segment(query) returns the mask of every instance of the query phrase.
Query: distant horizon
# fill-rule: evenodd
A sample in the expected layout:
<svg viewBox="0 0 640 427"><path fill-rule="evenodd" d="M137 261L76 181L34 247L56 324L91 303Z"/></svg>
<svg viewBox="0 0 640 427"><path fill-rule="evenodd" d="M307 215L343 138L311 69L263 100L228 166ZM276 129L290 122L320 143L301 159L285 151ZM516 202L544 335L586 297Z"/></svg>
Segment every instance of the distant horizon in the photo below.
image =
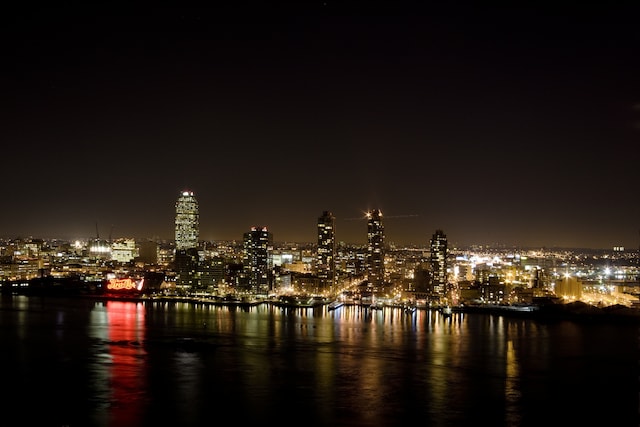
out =
<svg viewBox="0 0 640 427"><path fill-rule="evenodd" d="M487 240L455 238L459 233L449 231L444 226L434 227L429 232L420 232L421 240L407 238L417 234L413 227L417 228L421 218L420 214L407 213L386 215L383 210L383 225L385 229L385 243L401 247L428 247L430 238L438 230L443 230L451 247L467 248L475 246L499 248L538 249L551 248L609 250L619 247L624 247L626 252L629 248L640 249L640 243L633 245L618 243L605 245L589 244L551 243L542 242L534 244L530 242L522 243L489 238L493 233L497 236L505 232L473 231L471 235L487 235ZM257 222L237 232L235 237L229 236L229 227L222 227L227 235L218 237L214 236L222 233L212 232L208 221L203 221L202 205L199 201L199 196L196 191L194 195L198 202L200 214L200 241L218 242L242 241L244 233L255 227L266 227L272 234L275 241L283 243L314 244L317 224L317 220L324 211L330 211L335 217L336 242L351 245L362 245L367 244L366 212L379 208L361 209L355 212L356 216L343 218L336 215L334 210L323 209L313 216L311 221L296 217L292 219L277 217L276 222L281 226L286 223L291 225L291 231L287 227L282 231L274 231L275 228L264 222ZM73 241L78 240L90 240L98 237L105 240L132 238L138 240L174 241L175 199L165 209L164 236L159 233L147 233L143 235L140 231L128 233L117 233L123 228L114 226L106 227L96 221L87 223L87 228L92 231L71 234L50 232L36 233L14 233L13 237L5 233L2 239L11 240L26 238ZM295 237L301 235L301 225L304 225L306 238ZM566 231L561 240L580 240L583 236L578 239L567 238ZM175 194L180 194L186 190L182 189ZM525 234L532 230L524 230ZM542 241L541 237L534 240Z"/></svg>
<svg viewBox="0 0 640 427"><path fill-rule="evenodd" d="M640 253L640 246L636 247L627 247L623 245L616 245L609 247L590 247L549 245L536 246L526 246L498 243L473 243L460 245L454 244L447 238L449 249L471 249L475 247L481 247L485 249L524 250L534 251L539 250L607 251L616 252L636 252ZM108 238L103 236L86 236L69 238L67 237L45 237L33 235L9 237L4 236L0 237L1 241L25 240L29 239L47 241L59 241L71 243L77 241L86 242L97 239L110 242L122 239L133 239L137 242L144 241L151 241L174 242L175 238L164 238L156 236L146 237L121 236ZM429 249L429 243L419 244L410 243L404 244L398 244L394 242L385 241L386 246L392 245L398 248L408 248ZM306 245L317 245L317 242L311 241L285 240L273 239L276 246L289 244ZM243 239L242 235L239 239L199 239L198 241L202 243L212 242L214 243L227 242L234 242L241 243ZM340 240L336 240L337 245L342 244L349 246L359 246L364 245L368 242L349 242Z"/></svg>

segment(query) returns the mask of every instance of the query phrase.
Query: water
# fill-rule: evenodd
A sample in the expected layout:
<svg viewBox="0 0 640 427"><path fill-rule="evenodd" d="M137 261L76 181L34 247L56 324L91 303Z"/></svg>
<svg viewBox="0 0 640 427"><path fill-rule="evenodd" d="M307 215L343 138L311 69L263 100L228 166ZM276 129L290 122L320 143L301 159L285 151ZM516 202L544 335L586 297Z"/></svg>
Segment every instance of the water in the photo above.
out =
<svg viewBox="0 0 640 427"><path fill-rule="evenodd" d="M283 309L266 305L243 309L179 303L106 301L4 295L0 300L0 329L3 396L1 402L1 425L74 426L203 426L223 423L319 426L451 426L474 425L502 426L577 425L639 426L639 326L635 324L602 324L568 321L547 322L472 313L454 313L449 319L434 311L420 310L410 315L399 309L370 310L356 307L301 309Z"/></svg>

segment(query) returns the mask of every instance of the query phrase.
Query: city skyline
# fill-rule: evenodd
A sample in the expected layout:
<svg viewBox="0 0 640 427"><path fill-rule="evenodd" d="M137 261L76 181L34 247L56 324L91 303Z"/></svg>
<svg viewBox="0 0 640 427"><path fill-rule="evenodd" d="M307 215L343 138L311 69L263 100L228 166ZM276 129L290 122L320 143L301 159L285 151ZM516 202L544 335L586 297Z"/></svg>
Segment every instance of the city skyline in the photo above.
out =
<svg viewBox="0 0 640 427"><path fill-rule="evenodd" d="M200 240L239 240L252 226L267 226L276 241L317 242L317 217L326 210L334 214L337 242L367 243L367 212L378 208L383 214L386 244L427 246L434 231L443 229L451 246L502 245L509 247L640 248L640 201L637 195L637 156L632 155L640 130L640 61L637 48L640 37L633 9L611 6L560 7L382 6L374 2L358 10L329 2L311 2L299 6L271 4L265 8L150 9L146 11L41 9L13 10L1 32L8 67L2 70L4 162L1 169L6 201L0 217L0 236L73 239L100 236L173 239L176 194L184 190L194 191L200 207Z"/></svg>

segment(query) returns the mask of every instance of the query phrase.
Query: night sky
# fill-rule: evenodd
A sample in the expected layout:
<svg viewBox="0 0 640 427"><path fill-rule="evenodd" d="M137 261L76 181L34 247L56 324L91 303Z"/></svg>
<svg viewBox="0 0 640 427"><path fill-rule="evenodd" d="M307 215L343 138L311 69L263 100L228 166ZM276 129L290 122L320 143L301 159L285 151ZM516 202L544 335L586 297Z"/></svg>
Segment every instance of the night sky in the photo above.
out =
<svg viewBox="0 0 640 427"><path fill-rule="evenodd" d="M182 190L193 190L200 205L201 240L238 240L254 225L267 226L276 241L316 242L316 219L327 209L335 214L337 240L352 243L366 242L366 210L381 209L388 243L426 245L435 230L442 229L453 247L473 244L530 247L638 248L640 244L639 156L640 122L640 16L635 8L610 6L613 2L577 7L504 7L438 6L406 7L364 2L350 5L328 2L272 3L203 9L15 9L2 16L2 164L3 204L0 215L0 237L74 238L106 237L173 238L175 203Z"/></svg>

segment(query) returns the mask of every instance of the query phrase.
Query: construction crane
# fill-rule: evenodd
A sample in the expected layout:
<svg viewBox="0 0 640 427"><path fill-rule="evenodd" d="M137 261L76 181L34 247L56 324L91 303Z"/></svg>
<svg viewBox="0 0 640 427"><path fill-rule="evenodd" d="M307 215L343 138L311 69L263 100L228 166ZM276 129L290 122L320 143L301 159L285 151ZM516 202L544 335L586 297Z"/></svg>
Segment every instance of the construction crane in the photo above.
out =
<svg viewBox="0 0 640 427"><path fill-rule="evenodd" d="M417 217L420 215L414 214L402 214L400 215L383 215L381 216L385 219L405 218ZM364 220L370 219L369 218L369 212L365 212L363 216L361 217L345 218L341 220L347 221Z"/></svg>

